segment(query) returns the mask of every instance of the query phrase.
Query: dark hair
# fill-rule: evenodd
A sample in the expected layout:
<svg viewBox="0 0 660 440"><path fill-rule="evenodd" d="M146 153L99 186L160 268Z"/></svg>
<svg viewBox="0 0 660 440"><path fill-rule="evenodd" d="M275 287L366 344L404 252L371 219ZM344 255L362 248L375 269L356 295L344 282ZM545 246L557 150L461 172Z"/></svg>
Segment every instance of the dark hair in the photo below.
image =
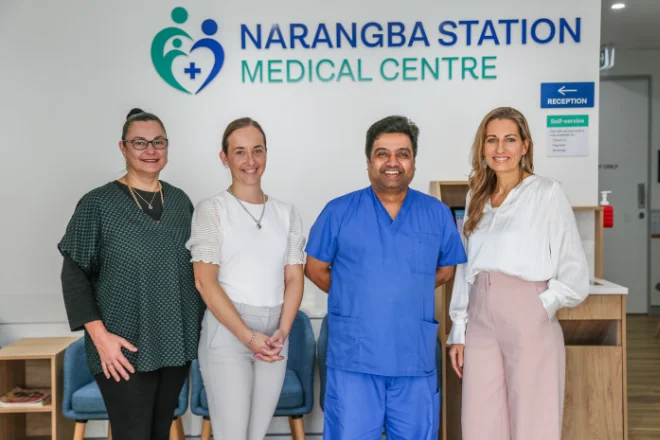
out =
<svg viewBox="0 0 660 440"><path fill-rule="evenodd" d="M126 137L128 130L133 123L141 121L143 122L150 121L154 121L158 122L164 131L166 131L162 122L157 116L151 113L145 112L139 108L133 108L128 114L122 130L122 140L126 140Z"/></svg>
<svg viewBox="0 0 660 440"><path fill-rule="evenodd" d="M259 123L252 119L248 117L244 117L235 120L230 123L226 128L223 135L222 140L222 151L226 154L228 154L228 139L231 134L235 131L239 129L251 126L255 127L262 135L264 139L264 148L266 148L266 136L262 128Z"/></svg>
<svg viewBox="0 0 660 440"><path fill-rule="evenodd" d="M394 133L399 133L407 135L411 142L413 153L413 157L416 157L418 145L417 145L419 130L415 124L407 118L402 116L395 115L393 116L389 116L374 123L367 131L365 153L368 159L370 160L374 142L383 134Z"/></svg>

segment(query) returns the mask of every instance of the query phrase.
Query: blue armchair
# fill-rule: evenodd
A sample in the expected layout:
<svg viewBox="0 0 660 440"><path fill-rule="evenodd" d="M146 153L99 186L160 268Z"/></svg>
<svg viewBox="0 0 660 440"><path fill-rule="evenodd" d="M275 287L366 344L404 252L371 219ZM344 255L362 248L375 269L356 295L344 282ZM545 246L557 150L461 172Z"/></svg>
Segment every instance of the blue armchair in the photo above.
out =
<svg viewBox="0 0 660 440"><path fill-rule="evenodd" d="M84 345L84 339L83 337L69 346L65 353L63 379L63 393L62 412L65 417L76 421L74 440L83 440L85 432L86 424L89 420L108 420L108 414L98 386L88 367ZM188 397L189 385L187 379L182 389L177 407L173 416L173 423L171 431L171 438L175 440L185 440L181 418L188 408ZM109 426L108 438L111 437Z"/></svg>
<svg viewBox="0 0 660 440"><path fill-rule="evenodd" d="M318 362L320 381L320 405L323 411L324 409L324 400L326 384L326 377L327 369L326 365L328 337L328 320L326 315L323 319L318 341ZM438 389L441 390L442 384L442 354L443 352L440 340L437 340L436 349L436 365Z"/></svg>
<svg viewBox="0 0 660 440"><path fill-rule="evenodd" d="M310 320L304 312L299 311L289 334L289 350L286 373L281 394L274 416L287 416L289 420L293 440L303 440L305 436L302 416L312 411L314 398L313 391L313 384L316 344ZM201 440L209 440L211 433L211 428L207 397L199 367L199 363L196 359L192 364L191 389L191 413L204 418Z"/></svg>

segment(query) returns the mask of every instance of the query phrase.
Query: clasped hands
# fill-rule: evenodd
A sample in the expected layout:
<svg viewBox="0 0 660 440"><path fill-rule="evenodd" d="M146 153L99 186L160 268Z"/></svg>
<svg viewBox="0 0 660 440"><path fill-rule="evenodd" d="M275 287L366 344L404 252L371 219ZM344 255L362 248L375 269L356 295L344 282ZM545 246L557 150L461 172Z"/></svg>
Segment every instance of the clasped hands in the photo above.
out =
<svg viewBox="0 0 660 440"><path fill-rule="evenodd" d="M284 343L288 335L283 329L277 329L271 337L259 332L255 332L253 340L249 348L254 354L254 358L271 363L283 360L285 358L279 355L284 346Z"/></svg>

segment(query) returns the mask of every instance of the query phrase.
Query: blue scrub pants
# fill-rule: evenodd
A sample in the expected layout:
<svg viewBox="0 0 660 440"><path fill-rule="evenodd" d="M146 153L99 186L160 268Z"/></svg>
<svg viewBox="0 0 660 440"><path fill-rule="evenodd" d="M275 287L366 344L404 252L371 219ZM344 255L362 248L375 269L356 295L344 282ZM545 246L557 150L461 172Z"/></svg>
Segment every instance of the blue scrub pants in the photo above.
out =
<svg viewBox="0 0 660 440"><path fill-rule="evenodd" d="M384 426L388 440L437 440L438 436L440 409L440 398L437 386L437 374L420 377L392 377L350 372L328 367L324 408L324 440L381 440Z"/></svg>

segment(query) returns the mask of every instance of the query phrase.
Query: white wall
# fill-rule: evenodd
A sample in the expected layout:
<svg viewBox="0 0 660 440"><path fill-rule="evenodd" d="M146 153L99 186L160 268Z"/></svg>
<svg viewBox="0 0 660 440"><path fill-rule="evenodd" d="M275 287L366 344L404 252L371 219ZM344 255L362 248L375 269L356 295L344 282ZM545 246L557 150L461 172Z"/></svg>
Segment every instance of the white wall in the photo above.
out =
<svg viewBox="0 0 660 440"><path fill-rule="evenodd" d="M166 85L156 74L149 58L149 46L155 33L171 24L169 14L178 3L150 0L141 12L128 0L106 5L76 0L64 8L61 3L3 2L0 29L4 62L2 89L3 101L12 104L0 106L3 144L11 159L2 162L3 201L15 214L1 217L3 248L12 250L0 265L4 295L18 295L20 299L3 299L9 305L21 304L27 296L49 306L45 315L62 317L62 307L54 307L52 298L60 295L58 243L78 199L88 190L120 176L123 165L116 143L125 114L134 105L153 111L163 118L171 141L170 162L161 177L184 189L195 203L225 188L230 182L217 157L221 134L226 124L236 116L251 115L264 125L269 141L269 167L265 176L265 190L272 195L298 204L307 230L327 200L368 184L363 148L365 130L374 120L392 113L404 113L421 127L420 149L413 187L426 191L430 180L464 180L468 172L468 149L479 121L487 111L498 105L515 105L528 116L537 144L536 171L563 181L574 205L597 204L597 109L579 109L592 117L588 158L545 158L545 115L570 110L546 111L539 109L541 81L598 81L599 9L597 0L574 4L566 0L551 2L519 0L512 18L582 19L582 43L521 44L514 32L513 45L499 45L438 47L437 23L448 20L501 18L501 6L485 1L480 6L418 1L401 9L344 1L330 4L291 0L284 2L253 1L248 9L241 3L198 2L188 7L190 16L185 28L197 37L201 21L212 16L221 26L218 34L228 56L218 78L200 95L188 96ZM485 56L497 56L496 80L395 81L280 84L243 84L240 80L240 59L279 58L322 59L362 58L375 75L380 58L410 56ZM303 22L312 25L320 22L405 21L410 28L415 21L423 20L433 47L317 50L240 50L239 25ZM35 319L3 308L1 320L19 321Z"/></svg>
<svg viewBox="0 0 660 440"><path fill-rule="evenodd" d="M651 161L650 191L651 209L660 211L660 183L658 183L658 152L660 148L660 48L655 50L622 50L616 52L615 67L610 70L602 71L602 76L647 75L651 75L652 106ZM660 306L660 291L655 289L655 285L660 283L660 239L651 239L651 262L650 266L651 276L651 306Z"/></svg>
<svg viewBox="0 0 660 440"><path fill-rule="evenodd" d="M185 190L195 203L227 187L230 179L217 158L222 130L232 119L249 114L263 124L268 138L269 162L264 184L267 193L298 205L307 231L327 200L368 185L364 153L364 135L371 122L393 113L406 115L422 128L414 188L427 192L431 180L465 180L469 171L468 151L480 119L495 106L513 105L527 115L536 143L535 165L538 173L562 180L574 206L598 204L598 108L548 111L540 109L540 83L562 81L595 82L598 96L598 55L600 28L600 1L514 0L505 18L534 20L566 18L573 25L581 17L581 42L521 43L517 26L510 45L500 44L467 45L463 35L452 48L438 45L438 24L446 20L498 20L504 17L501 4L485 0L469 2L415 0L398 7L374 0L322 2L297 0L240 2L147 0L138 3L126 0L104 3L75 0L66 3L5 0L0 6L0 46L4 67L0 72L0 120L5 158L0 164L0 192L6 212L0 218L2 254L0 258L0 344L29 335L68 334L59 281L60 259L56 246L79 198L87 191L121 176L123 161L116 145L126 113L135 105L162 117L171 143L170 161L161 178ZM268 32L271 24L306 23L314 33L317 23L368 23L405 22L409 33L417 20L423 22L432 47L392 48L294 49L240 50L240 24L262 24ZM190 96L169 87L156 73L148 54L154 34L172 23L169 12L176 6L186 6L190 15L183 27L195 38L202 38L199 26L205 18L214 18L219 26L217 37L225 49L226 61L218 77L200 95ZM241 82L241 60L307 59L362 60L372 82L354 82L255 84ZM455 71L453 79L387 82L378 78L378 63L387 57L496 57L495 79L463 79ZM545 119L549 114L588 114L591 120L588 157L548 158L545 153ZM322 316L327 298L308 282L302 308ZM206 69L210 59L208 54L193 58ZM174 67L182 70L181 58Z"/></svg>

